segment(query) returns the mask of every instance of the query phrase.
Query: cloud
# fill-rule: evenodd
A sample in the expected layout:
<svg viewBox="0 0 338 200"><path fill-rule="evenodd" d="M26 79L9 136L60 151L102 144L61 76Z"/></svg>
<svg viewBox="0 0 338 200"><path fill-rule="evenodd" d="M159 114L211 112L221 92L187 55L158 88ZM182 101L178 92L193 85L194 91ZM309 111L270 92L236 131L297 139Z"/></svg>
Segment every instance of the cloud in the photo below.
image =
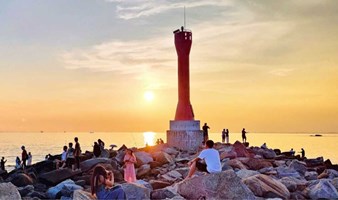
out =
<svg viewBox="0 0 338 200"><path fill-rule="evenodd" d="M290 73L294 71L294 69L289 69L286 68L282 69L275 69L270 71L269 73L276 76L286 76Z"/></svg>

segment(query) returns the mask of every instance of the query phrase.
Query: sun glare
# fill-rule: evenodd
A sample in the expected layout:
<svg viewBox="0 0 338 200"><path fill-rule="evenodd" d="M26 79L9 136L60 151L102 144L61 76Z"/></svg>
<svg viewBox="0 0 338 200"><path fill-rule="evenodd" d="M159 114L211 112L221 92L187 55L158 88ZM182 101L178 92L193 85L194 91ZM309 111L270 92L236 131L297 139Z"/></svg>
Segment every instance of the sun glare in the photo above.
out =
<svg viewBox="0 0 338 200"><path fill-rule="evenodd" d="M154 93L151 91L146 91L144 94L144 99L149 102L153 101L154 97Z"/></svg>
<svg viewBox="0 0 338 200"><path fill-rule="evenodd" d="M154 145L154 143L155 133L153 132L145 132L143 133L144 139L144 144L146 145L150 145L150 146Z"/></svg>

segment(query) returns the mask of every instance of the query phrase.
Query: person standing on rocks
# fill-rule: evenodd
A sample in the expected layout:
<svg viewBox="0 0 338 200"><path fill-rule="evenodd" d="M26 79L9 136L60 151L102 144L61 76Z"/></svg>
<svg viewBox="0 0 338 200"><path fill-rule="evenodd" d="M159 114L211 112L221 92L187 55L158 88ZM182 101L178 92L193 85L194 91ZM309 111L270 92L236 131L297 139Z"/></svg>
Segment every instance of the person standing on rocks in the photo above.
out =
<svg viewBox="0 0 338 200"><path fill-rule="evenodd" d="M94 142L93 151L93 153L96 158L100 157L101 153L101 149L98 143L96 142Z"/></svg>
<svg viewBox="0 0 338 200"><path fill-rule="evenodd" d="M124 158L124 180L128 182L128 183L135 182L136 180L136 176L134 164L136 163L136 158L132 150L131 149L127 149Z"/></svg>
<svg viewBox="0 0 338 200"><path fill-rule="evenodd" d="M80 161L81 149L79 141L78 143L78 139L76 136L74 139L75 143L74 156L76 164L77 170L80 170Z"/></svg>
<svg viewBox="0 0 338 200"><path fill-rule="evenodd" d="M22 160L21 158L22 164L22 168L25 169L26 169L26 165L27 167L26 162L28 158L27 150L26 152L25 146L23 146L21 147L22 151Z"/></svg>
<svg viewBox="0 0 338 200"><path fill-rule="evenodd" d="M4 159L6 158L2 157L0 165L1 165L1 168L4 172L5 170L5 163L8 161Z"/></svg>
<svg viewBox="0 0 338 200"><path fill-rule="evenodd" d="M305 158L305 151L302 147L301 149L301 153L300 151L301 155L301 158Z"/></svg>
<svg viewBox="0 0 338 200"><path fill-rule="evenodd" d="M223 129L222 134L222 143L226 142L225 141L225 136L226 132L225 129Z"/></svg>
<svg viewBox="0 0 338 200"><path fill-rule="evenodd" d="M93 173L91 179L91 191L92 195L95 195L97 199L104 200L126 199L126 195L121 186L114 186L114 175L111 171L107 171L103 166L99 165L98 165L94 168Z"/></svg>
<svg viewBox="0 0 338 200"><path fill-rule="evenodd" d="M206 122L202 128L203 130L203 138L204 138L203 142L205 143L208 139L208 129L210 129L210 128L207 124Z"/></svg>
<svg viewBox="0 0 338 200"><path fill-rule="evenodd" d="M28 153L27 166L31 166L32 164L32 157L31 152Z"/></svg>
<svg viewBox="0 0 338 200"><path fill-rule="evenodd" d="M74 167L75 162L74 153L73 143L71 141L68 145L67 155L66 162L66 166L69 167L73 170L74 170L75 166Z"/></svg>
<svg viewBox="0 0 338 200"><path fill-rule="evenodd" d="M242 139L243 143L245 143L247 142L246 139L247 141L246 134L247 133L244 127L242 130Z"/></svg>
<svg viewBox="0 0 338 200"><path fill-rule="evenodd" d="M225 134L226 144L229 144L229 131L230 130L226 129Z"/></svg>
<svg viewBox="0 0 338 200"><path fill-rule="evenodd" d="M200 171L206 172L209 173L214 173L221 172L221 166L219 152L213 148L214 144L215 143L211 140L207 140L205 145L205 149L200 152L199 156L192 160L187 163L190 167L189 173L185 179L189 178L193 175L196 170L196 168ZM205 160L205 163L202 163L201 160Z"/></svg>

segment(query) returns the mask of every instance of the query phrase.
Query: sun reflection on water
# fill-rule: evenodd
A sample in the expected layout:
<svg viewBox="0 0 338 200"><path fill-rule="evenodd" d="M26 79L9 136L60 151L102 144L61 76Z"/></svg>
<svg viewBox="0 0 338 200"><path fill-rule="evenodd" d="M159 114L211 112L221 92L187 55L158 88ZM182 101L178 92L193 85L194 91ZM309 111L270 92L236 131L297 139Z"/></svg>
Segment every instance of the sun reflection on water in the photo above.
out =
<svg viewBox="0 0 338 200"><path fill-rule="evenodd" d="M152 132L144 132L143 134L144 138L144 142L145 146L147 144L151 146L155 144L155 137L156 133Z"/></svg>

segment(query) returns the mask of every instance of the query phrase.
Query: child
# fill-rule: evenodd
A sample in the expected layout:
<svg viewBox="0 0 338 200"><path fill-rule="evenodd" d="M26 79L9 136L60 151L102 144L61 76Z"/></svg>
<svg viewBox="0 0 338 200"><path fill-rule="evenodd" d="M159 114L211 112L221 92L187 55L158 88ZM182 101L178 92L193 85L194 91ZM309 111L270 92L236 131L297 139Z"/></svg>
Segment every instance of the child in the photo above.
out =
<svg viewBox="0 0 338 200"><path fill-rule="evenodd" d="M135 170L134 163L136 163L136 158L131 149L127 149L124 158L124 163L125 161L124 167L125 165L124 172L124 178L128 183L135 182L136 180L136 175Z"/></svg>
<svg viewBox="0 0 338 200"><path fill-rule="evenodd" d="M92 195L95 195L97 199L103 200L104 199L126 199L126 197L125 193L121 187L117 186L113 187L114 183L114 176L112 172L106 170L103 166L99 165L97 165L94 169L93 174L91 180L91 189Z"/></svg>

